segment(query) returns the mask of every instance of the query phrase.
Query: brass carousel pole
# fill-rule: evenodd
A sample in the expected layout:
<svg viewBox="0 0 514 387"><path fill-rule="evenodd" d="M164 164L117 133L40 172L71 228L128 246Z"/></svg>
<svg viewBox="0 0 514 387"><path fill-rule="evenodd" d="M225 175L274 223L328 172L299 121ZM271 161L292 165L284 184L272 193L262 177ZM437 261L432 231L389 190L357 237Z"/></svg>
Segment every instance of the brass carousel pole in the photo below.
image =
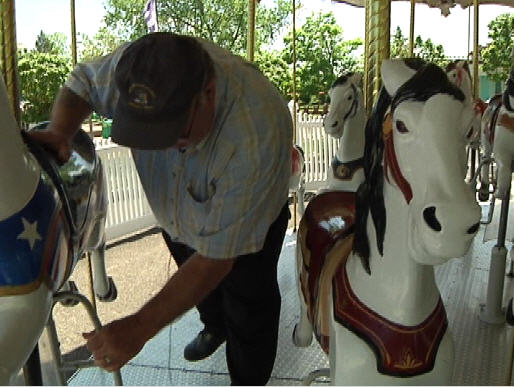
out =
<svg viewBox="0 0 514 387"><path fill-rule="evenodd" d="M366 56L365 60L366 78L367 82L365 86L366 94L366 109L369 116L375 99L378 95L381 86L380 67L382 60L389 58L390 54L390 24L391 0L367 0L366 7L368 8L366 11L366 49L365 47Z"/></svg>
<svg viewBox="0 0 514 387"><path fill-rule="evenodd" d="M0 65L5 82L12 111L17 122L20 123L21 119L19 97L19 92L17 68L17 45L16 36L15 13L15 5L14 0L0 0L1 9L0 42L1 50Z"/></svg>
<svg viewBox="0 0 514 387"><path fill-rule="evenodd" d="M76 35L75 0L70 0L70 13L71 35L71 42L72 64L74 68L77 63L77 46ZM93 274L92 261L91 256L89 252L86 253L89 278L89 282L90 298L92 306L95 312L97 311L96 298L94 291ZM89 124L91 131L90 136L94 138L94 134L92 132L92 120L90 115L89 118Z"/></svg>
<svg viewBox="0 0 514 387"><path fill-rule="evenodd" d="M75 11L75 0L70 0L71 20L71 40L72 64L74 68L77 63L77 49L76 32Z"/></svg>
<svg viewBox="0 0 514 387"><path fill-rule="evenodd" d="M364 54L364 59L365 57L364 66L364 73L363 80L364 90L363 88L364 104L369 117L371 110L372 106L368 106L368 85L370 84L370 80L368 78L369 70L368 72L369 60L368 62L369 54L369 29L368 22L370 19L369 15L371 7L371 0L366 0L365 5L365 31Z"/></svg>
<svg viewBox="0 0 514 387"><path fill-rule="evenodd" d="M248 61L252 62L254 61L255 41L255 15L256 11L255 2L258 0L249 0L248 7L248 24L247 47L247 57Z"/></svg>
<svg viewBox="0 0 514 387"><path fill-rule="evenodd" d="M412 57L414 56L414 37L415 17L415 4L416 4L415 0L411 0L410 19L410 24L409 45L409 56Z"/></svg>

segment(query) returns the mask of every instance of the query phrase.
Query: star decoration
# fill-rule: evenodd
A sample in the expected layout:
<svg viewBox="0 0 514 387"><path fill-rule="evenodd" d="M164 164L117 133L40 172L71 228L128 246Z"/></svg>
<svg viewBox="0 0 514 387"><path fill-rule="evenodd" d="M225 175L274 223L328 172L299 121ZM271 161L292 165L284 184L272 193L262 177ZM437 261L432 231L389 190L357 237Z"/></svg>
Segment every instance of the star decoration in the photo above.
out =
<svg viewBox="0 0 514 387"><path fill-rule="evenodd" d="M18 235L17 239L21 239L26 240L29 244L32 251L34 245L37 240L42 240L42 239L37 230L37 220L32 223L31 223L23 217L22 220L24 228L23 232L19 235Z"/></svg>

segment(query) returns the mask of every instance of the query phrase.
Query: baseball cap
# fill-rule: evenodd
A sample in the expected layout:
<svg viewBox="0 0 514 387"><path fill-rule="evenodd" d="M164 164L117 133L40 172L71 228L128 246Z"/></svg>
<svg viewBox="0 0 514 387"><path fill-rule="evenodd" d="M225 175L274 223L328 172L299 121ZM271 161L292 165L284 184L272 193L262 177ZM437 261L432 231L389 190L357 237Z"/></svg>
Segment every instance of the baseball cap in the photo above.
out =
<svg viewBox="0 0 514 387"><path fill-rule="evenodd" d="M115 71L115 82L119 91L119 99L113 117L111 136L114 142L129 147L149 150L167 148L173 146L182 133L190 115L193 98L203 87L212 65L207 53L194 38L167 32L157 32L146 35L130 44L122 54Z"/></svg>

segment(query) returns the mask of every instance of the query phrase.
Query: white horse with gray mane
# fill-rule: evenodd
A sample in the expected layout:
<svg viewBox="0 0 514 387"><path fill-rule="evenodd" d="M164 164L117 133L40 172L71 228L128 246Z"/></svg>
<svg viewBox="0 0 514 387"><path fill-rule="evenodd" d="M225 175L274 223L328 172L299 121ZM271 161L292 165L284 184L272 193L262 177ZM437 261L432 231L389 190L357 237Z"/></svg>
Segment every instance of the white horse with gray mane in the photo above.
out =
<svg viewBox="0 0 514 387"><path fill-rule="evenodd" d="M309 345L314 334L329 356L331 382L336 385L450 385L454 359L454 350L445 309L435 281L433 266L464 255L479 227L480 209L471 190L465 182L465 128L469 123L473 113L461 90L450 83L445 73L439 67L416 60L385 60L380 69L384 85L366 128L366 143L364 157L365 181L356 192L326 192L317 196L309 203L298 230L297 261L301 315L293 335L294 342L301 346Z"/></svg>
<svg viewBox="0 0 514 387"><path fill-rule="evenodd" d="M339 140L339 147L331 163L331 170L328 175L327 185L321 191L330 190L356 191L358 187L364 180L363 162L364 144L365 140L364 131L366 117L362 89L362 75L358 73L348 73L338 77L329 90L330 103L328 112L323 121L324 130L329 135Z"/></svg>
<svg viewBox="0 0 514 387"><path fill-rule="evenodd" d="M74 139L72 155L68 162L59 167L45 151L25 136L26 144L10 111L3 79L0 80L0 202L0 385L8 385L24 364L37 343L49 316L53 303L53 294L65 285L77 262L84 252L91 251L95 270L95 290L100 299L109 301L115 298L116 291L113 282L105 276L104 256L105 236L104 231L107 202L106 190L101 165L88 136L81 130Z"/></svg>

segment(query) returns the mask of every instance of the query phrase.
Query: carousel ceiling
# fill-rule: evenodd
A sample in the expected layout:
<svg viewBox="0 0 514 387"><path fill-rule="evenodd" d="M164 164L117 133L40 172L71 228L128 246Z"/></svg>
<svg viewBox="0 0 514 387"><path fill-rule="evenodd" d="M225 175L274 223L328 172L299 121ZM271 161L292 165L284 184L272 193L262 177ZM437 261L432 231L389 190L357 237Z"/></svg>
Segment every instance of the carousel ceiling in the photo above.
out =
<svg viewBox="0 0 514 387"><path fill-rule="evenodd" d="M416 0L416 3L422 3L427 5L432 8L437 8L441 9L442 15L447 16L450 14L450 10L457 5L463 8L465 8L469 6L473 6L473 0ZM480 5L488 4L503 5L514 7L514 0L479 0ZM364 7L366 0L332 0L333 2L344 3L360 7Z"/></svg>

